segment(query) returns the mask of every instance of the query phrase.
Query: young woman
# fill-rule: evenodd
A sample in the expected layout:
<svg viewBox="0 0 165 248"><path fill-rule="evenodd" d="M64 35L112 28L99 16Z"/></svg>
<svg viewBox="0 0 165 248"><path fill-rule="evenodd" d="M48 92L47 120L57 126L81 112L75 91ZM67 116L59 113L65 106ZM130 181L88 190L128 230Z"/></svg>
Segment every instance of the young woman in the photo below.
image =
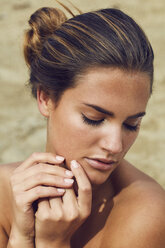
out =
<svg viewBox="0 0 165 248"><path fill-rule="evenodd" d="M151 45L141 28L128 16L118 9L104 9L74 16L69 20L61 10L52 8L43 8L38 10L31 16L29 23L31 27L26 33L24 49L25 58L30 70L30 83L33 95L37 98L38 106L41 114L47 118L47 140L45 153L34 153L24 161L13 164L2 165L0 169L0 248L48 248L79 248L83 247L88 248L165 248L165 194L163 189L152 179L137 169L123 158L136 139L139 131L142 118L145 114L148 101L152 92L153 74L153 53Z"/></svg>

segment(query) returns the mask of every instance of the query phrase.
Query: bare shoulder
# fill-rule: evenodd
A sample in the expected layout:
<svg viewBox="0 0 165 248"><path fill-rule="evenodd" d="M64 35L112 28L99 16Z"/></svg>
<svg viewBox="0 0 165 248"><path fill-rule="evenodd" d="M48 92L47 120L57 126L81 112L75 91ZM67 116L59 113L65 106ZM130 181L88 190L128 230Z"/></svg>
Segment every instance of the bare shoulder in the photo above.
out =
<svg viewBox="0 0 165 248"><path fill-rule="evenodd" d="M22 163L20 162L14 162L16 163L1 164L0 165L0 173L1 171L0 176L2 180L5 175L11 175L14 170Z"/></svg>
<svg viewBox="0 0 165 248"><path fill-rule="evenodd" d="M10 185L10 178L12 173L14 169L20 165L19 161L18 163L5 164L1 164L0 167L0 243L2 247L6 247L6 245L8 241L8 235L10 231L11 222L12 216L12 201Z"/></svg>
<svg viewBox="0 0 165 248"><path fill-rule="evenodd" d="M16 162L18 163L2 164L0 166L0 201L2 201L2 197L7 193L10 186L9 187L10 183L10 178L13 172L21 163L22 162Z"/></svg>
<svg viewBox="0 0 165 248"><path fill-rule="evenodd" d="M4 203L5 205L8 199L9 201L10 195L10 179L13 172L20 164L20 162L16 162L18 163L2 164L0 166L0 217L2 212L1 210L4 209Z"/></svg>
<svg viewBox="0 0 165 248"><path fill-rule="evenodd" d="M165 192L163 188L154 180L141 172L137 170L129 164L125 164L125 168L130 170L125 172L123 167L123 175L119 175L120 182L123 186L114 199L114 206L111 215L108 222L106 231L105 240L107 240L103 246L108 248L108 243L111 242L111 248L116 247L129 248L133 247L144 248L164 248L165 246ZM107 236L111 231L111 235ZM123 178L124 174L126 178Z"/></svg>
<svg viewBox="0 0 165 248"><path fill-rule="evenodd" d="M0 167L0 223L1 225L5 223L6 225L6 220L10 219L11 201L11 195L10 182L10 178L14 169L18 167L20 164L20 162L16 163L6 164L1 164Z"/></svg>
<svg viewBox="0 0 165 248"><path fill-rule="evenodd" d="M124 199L132 199L133 195L136 195L136 198L137 199L143 200L140 198L143 197L144 201L153 197L160 198L160 200L164 201L165 194L165 190L152 178L136 168L128 162L123 160L123 164L117 168L113 177L113 179L117 192L117 199L121 200L124 195ZM126 196L127 194L127 198L125 198ZM137 198L138 195L139 196L139 198Z"/></svg>

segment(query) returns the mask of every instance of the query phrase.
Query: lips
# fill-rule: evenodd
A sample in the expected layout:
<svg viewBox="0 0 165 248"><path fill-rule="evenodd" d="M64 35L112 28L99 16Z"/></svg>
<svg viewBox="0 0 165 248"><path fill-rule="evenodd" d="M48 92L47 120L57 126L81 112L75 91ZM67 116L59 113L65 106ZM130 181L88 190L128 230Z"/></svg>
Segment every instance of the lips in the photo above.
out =
<svg viewBox="0 0 165 248"><path fill-rule="evenodd" d="M104 159L96 158L85 158L86 162L92 167L96 169L103 170L108 170L112 169L114 165L116 162L117 161Z"/></svg>

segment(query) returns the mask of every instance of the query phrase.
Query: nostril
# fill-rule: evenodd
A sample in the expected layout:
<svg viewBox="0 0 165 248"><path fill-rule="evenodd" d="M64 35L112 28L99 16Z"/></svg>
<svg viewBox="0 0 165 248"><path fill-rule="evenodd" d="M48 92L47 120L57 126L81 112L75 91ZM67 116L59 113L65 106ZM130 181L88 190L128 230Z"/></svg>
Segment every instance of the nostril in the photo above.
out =
<svg viewBox="0 0 165 248"><path fill-rule="evenodd" d="M107 151L111 154L116 154L121 153L123 149L123 145L121 141L117 142L104 142L104 144L102 144L102 149L106 150Z"/></svg>

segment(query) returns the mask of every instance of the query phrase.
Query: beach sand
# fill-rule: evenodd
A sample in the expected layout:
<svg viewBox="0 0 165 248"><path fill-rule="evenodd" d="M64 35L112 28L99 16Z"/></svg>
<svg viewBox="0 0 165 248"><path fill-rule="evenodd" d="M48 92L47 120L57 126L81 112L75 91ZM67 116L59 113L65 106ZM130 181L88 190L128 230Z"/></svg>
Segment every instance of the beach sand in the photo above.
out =
<svg viewBox="0 0 165 248"><path fill-rule="evenodd" d="M46 134L45 125L46 127L46 121L38 112L36 101L31 96L30 91L26 85L28 81L28 71L23 58L22 49L23 33L27 27L27 21L29 17L37 8L45 6L57 6L54 0L39 0L35 1L31 0L0 0L0 31L1 29L0 37L0 163L6 163L23 160L29 156L33 151L44 151L44 147ZM165 164L164 160L165 148L165 66L165 4L164 0L135 0L131 1L127 0L105 0L101 1L97 0L73 0L71 1L83 11L94 10L98 8L117 7L129 14L139 23L149 37L155 53L155 68L154 91L149 103L147 110L147 114L144 119L139 137L134 145L129 152L126 158L138 168L154 178L165 188ZM67 3L66 0L61 2Z"/></svg>

